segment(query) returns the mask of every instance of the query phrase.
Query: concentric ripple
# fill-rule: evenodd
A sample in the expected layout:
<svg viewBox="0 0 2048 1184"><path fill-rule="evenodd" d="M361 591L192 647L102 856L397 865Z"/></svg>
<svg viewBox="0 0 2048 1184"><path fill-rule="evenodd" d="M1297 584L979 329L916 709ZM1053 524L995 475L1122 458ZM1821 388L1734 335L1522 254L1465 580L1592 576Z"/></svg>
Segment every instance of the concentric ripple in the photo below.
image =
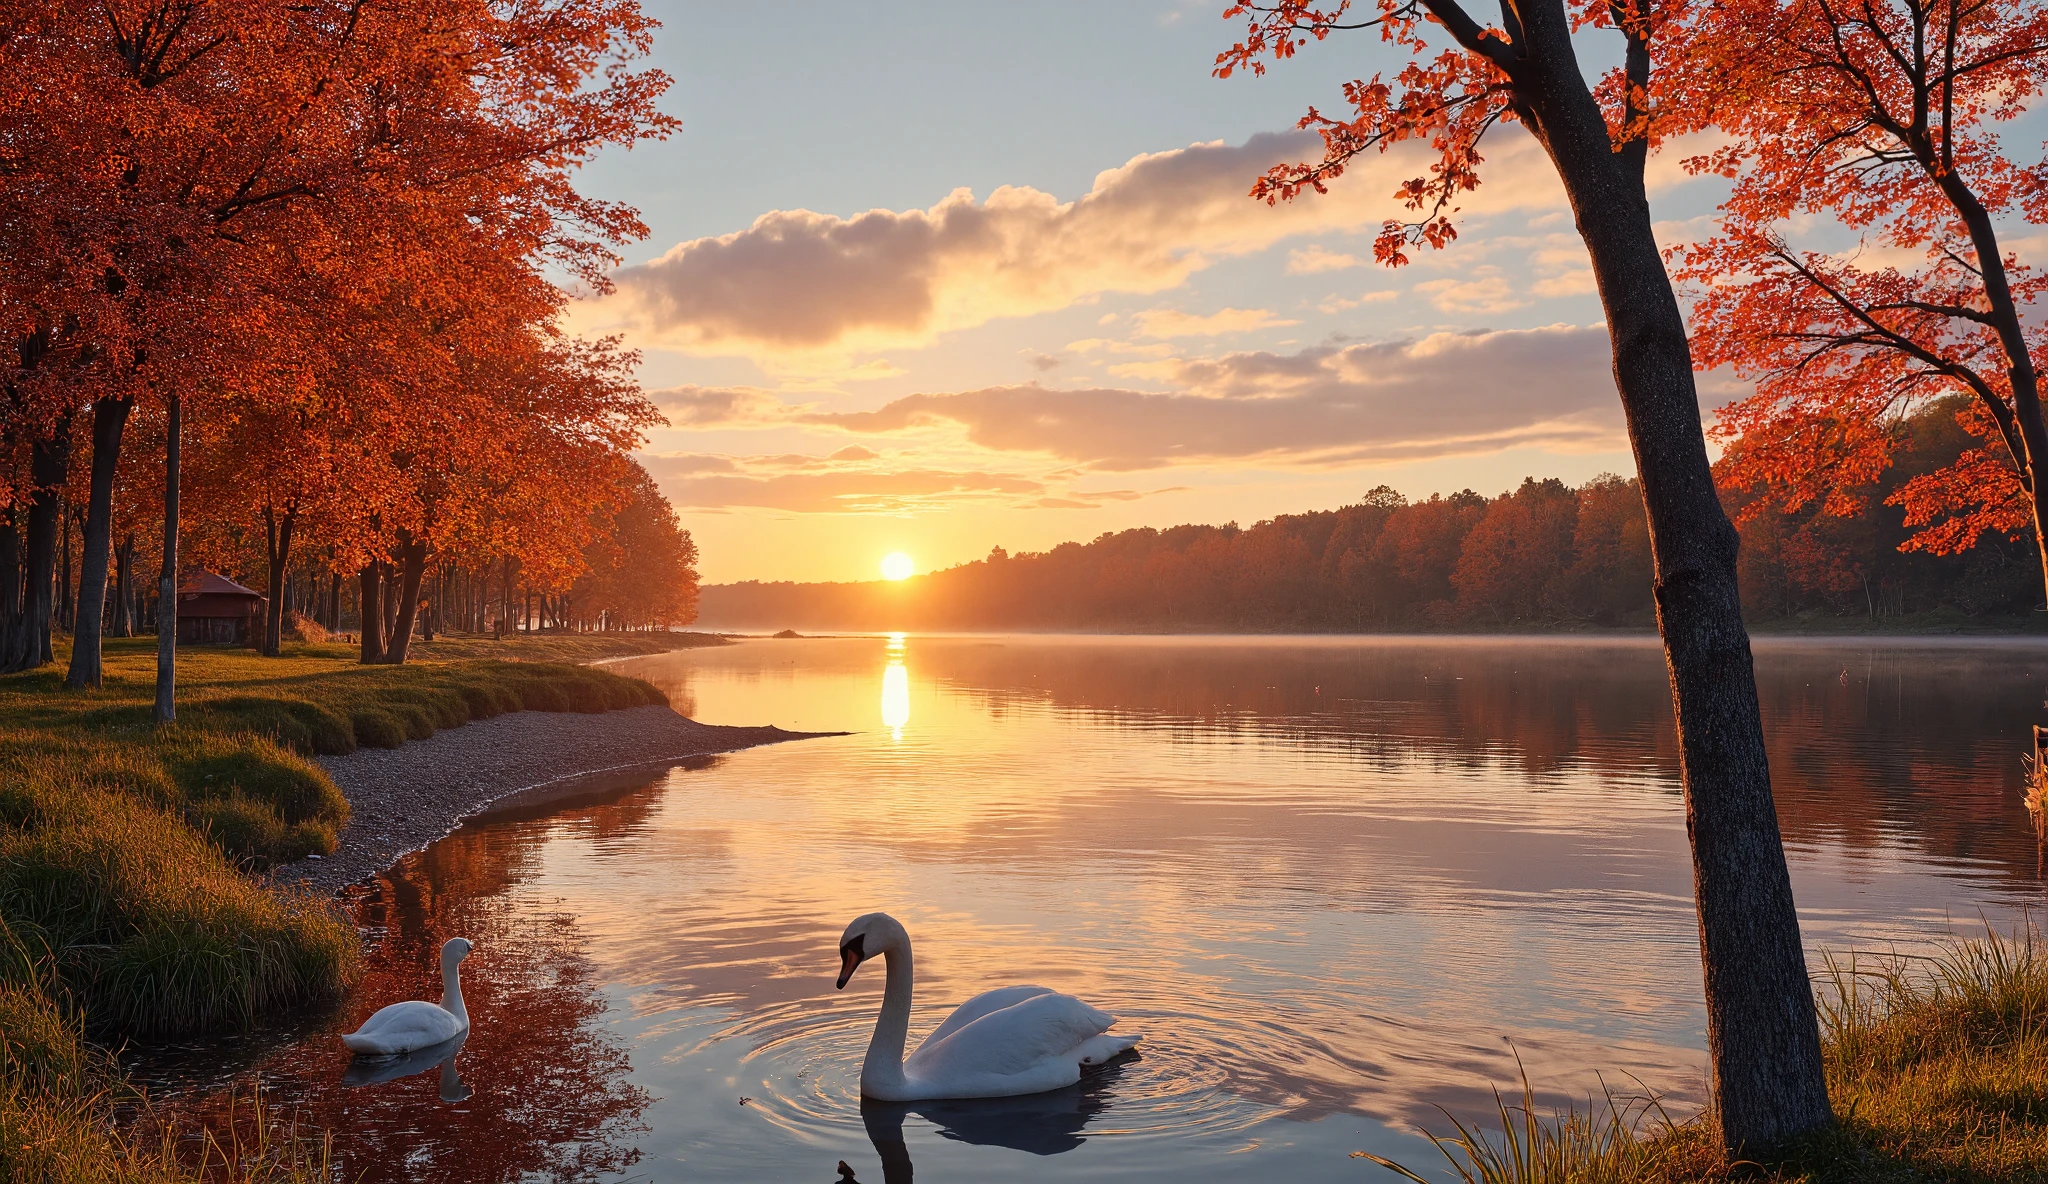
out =
<svg viewBox="0 0 2048 1184"><path fill-rule="evenodd" d="M942 1136L970 1143L1014 1146L1043 1153L1084 1138L1165 1139L1243 1132L1288 1110L1284 1100L1260 1100L1232 1090L1233 1068L1298 1058L1301 1050L1281 1033L1255 1025L1234 1025L1184 1011L1120 1006L1118 1029L1148 1034L1138 1049L1068 1089L1024 1098L921 1103L895 1108L930 1122ZM873 1014L839 1007L827 1013L803 1002L765 1010L731 1026L717 1038L751 1045L740 1061L754 1107L781 1129L804 1138L872 1127L891 1108L861 1101L857 1075L873 1027Z"/></svg>

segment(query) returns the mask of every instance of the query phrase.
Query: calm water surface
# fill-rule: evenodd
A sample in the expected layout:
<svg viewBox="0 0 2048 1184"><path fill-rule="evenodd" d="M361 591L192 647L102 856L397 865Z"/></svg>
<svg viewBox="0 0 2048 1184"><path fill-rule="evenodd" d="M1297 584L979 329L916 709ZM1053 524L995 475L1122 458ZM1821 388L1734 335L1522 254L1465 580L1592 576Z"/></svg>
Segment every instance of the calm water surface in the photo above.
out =
<svg viewBox="0 0 2048 1184"><path fill-rule="evenodd" d="M374 882L359 905L376 938L363 988L337 1012L243 1041L227 1063L158 1072L167 1088L257 1069L281 1103L332 1129L348 1176L375 1181L836 1180L839 1160L870 1182L1144 1179L1391 1179L1347 1155L1357 1149L1433 1164L1414 1127L1483 1108L1522 1062L1558 1098L1637 1078L1683 1106L1702 1096L1704 1014L1669 702L1654 642L1487 639L1142 639L917 636L753 642L624 663L700 721L857 733L742 752L482 818ZM2035 847L2021 804L2019 742L2048 695L2048 646L2004 639L1989 643L1759 642L1759 670L1781 814L1809 948L1908 948L2015 915L2042 899ZM855 1076L881 994L878 965L835 993L836 938L851 917L876 908L905 920L917 943L917 1034L984 987L1030 981L1082 995L1146 1036L1140 1057L1070 1091L1023 1100L861 1109ZM433 949L457 933L478 943L463 972L476 1032L452 1064L381 1084L350 1082L335 1034L396 998L436 997Z"/></svg>

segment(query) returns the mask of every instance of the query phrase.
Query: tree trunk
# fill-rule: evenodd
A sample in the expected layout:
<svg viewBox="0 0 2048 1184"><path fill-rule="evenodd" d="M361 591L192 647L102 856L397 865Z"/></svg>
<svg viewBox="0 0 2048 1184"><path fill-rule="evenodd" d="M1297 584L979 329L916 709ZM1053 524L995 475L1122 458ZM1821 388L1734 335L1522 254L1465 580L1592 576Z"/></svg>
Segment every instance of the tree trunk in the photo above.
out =
<svg viewBox="0 0 2048 1184"><path fill-rule="evenodd" d="M158 654L154 709L154 721L160 725L175 722L175 663L177 640L177 595L182 414L180 396L169 397L166 447L162 560L158 585L159 597L157 608Z"/></svg>
<svg viewBox="0 0 2048 1184"><path fill-rule="evenodd" d="M35 441L31 449L31 482L25 535L19 613L15 616L0 659L0 672L32 669L49 661L49 636L60 512L61 487L67 473L70 447L70 419L61 419L49 435Z"/></svg>
<svg viewBox="0 0 2048 1184"><path fill-rule="evenodd" d="M1561 0L1519 8L1530 48L1516 93L1534 117L1532 127L1564 182L1592 267L1610 330L1617 383L1639 472L1654 555L1654 592L1676 714L1699 923L1716 1115L1724 1145L1731 1154L1768 1154L1794 1137L1831 1123L1814 1004L1772 793L1751 656L1737 591L1737 534L1719 503L1705 446L1686 329L1655 239L1642 171L1642 145L1613 149L1602 112L1586 89ZM1647 51L1631 47L1629 68L1647 70Z"/></svg>
<svg viewBox="0 0 2048 1184"><path fill-rule="evenodd" d="M386 660L395 637L396 616L398 608L398 596L399 580L396 566L388 560L380 560L384 591L383 596L381 621L382 627L382 642Z"/></svg>
<svg viewBox="0 0 2048 1184"><path fill-rule="evenodd" d="M401 528L398 532L398 546L393 550L398 562L398 593L390 644L384 660L389 664L404 664L409 647L409 642L417 612L418 596L429 548L424 541L415 539L409 530Z"/></svg>
<svg viewBox="0 0 2048 1184"><path fill-rule="evenodd" d="M73 610L73 551L72 547L73 509L67 497L59 501L60 546L60 562L56 596L52 606L54 623L69 631L75 628L70 615Z"/></svg>
<svg viewBox="0 0 2048 1184"><path fill-rule="evenodd" d="M261 651L265 656L277 657L281 651L282 623L285 609L286 577L297 507L289 508L280 519L273 506L266 504L264 510L266 530L267 582L267 599Z"/></svg>
<svg viewBox="0 0 2048 1184"><path fill-rule="evenodd" d="M126 638L134 635L136 624L133 581L134 535L130 531L114 554L115 576L114 600L110 632L112 636Z"/></svg>
<svg viewBox="0 0 2048 1184"><path fill-rule="evenodd" d="M374 560L364 566L359 572L360 664L377 664L383 662L382 564Z"/></svg>
<svg viewBox="0 0 2048 1184"><path fill-rule="evenodd" d="M73 689L96 688L102 684L102 639L111 545L112 494L124 429L135 402L131 398L101 398L93 404L93 454L77 607L73 624L74 644L65 685ZM124 565L118 595L126 592L126 573ZM117 605L116 617L125 617L123 609ZM119 635L126 636L125 621Z"/></svg>

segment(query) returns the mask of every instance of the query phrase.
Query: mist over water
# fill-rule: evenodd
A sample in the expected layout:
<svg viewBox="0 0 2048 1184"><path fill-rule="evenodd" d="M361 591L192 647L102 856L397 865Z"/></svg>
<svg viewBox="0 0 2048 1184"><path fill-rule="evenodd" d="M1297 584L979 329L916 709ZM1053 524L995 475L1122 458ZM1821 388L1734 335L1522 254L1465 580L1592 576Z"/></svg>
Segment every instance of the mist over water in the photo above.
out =
<svg viewBox="0 0 2048 1184"><path fill-rule="evenodd" d="M374 882L358 906L379 939L358 997L292 1033L259 1035L236 1064L161 1069L167 1087L255 1065L281 1104L334 1131L347 1175L368 1180L832 1180L841 1159L864 1181L943 1180L1372 1178L1352 1149L1434 1163L1413 1128L1484 1108L1521 1062L1555 1099L1638 1078L1686 1110L1703 1097L1704 1021L1675 743L1661 655L1653 640L898 637L750 642L623 663L700 721L858 733L747 751L478 820ZM1757 659L1778 800L1809 948L1907 948L2015 916L2042 898L2018 760L2048 691L2048 647L2025 641L1938 643L1761 640ZM1145 1034L1141 1057L1071 1091L997 1103L861 1108L855 1079L882 988L878 965L835 993L836 939L849 918L876 908L894 913L915 937L918 977L913 1042L967 995L1026 981L1081 995ZM458 932L478 943L463 972L474 1025L452 1092L442 1072L346 1088L337 1033L393 999L438 997L432 950Z"/></svg>

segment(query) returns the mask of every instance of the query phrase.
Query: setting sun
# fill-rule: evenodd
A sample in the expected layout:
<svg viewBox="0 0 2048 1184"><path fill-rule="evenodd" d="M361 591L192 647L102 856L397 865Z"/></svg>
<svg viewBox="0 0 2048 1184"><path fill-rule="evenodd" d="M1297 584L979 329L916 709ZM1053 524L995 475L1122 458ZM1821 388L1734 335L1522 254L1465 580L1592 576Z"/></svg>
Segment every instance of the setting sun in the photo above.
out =
<svg viewBox="0 0 2048 1184"><path fill-rule="evenodd" d="M880 561L880 570L885 579L895 581L907 579L914 574L915 569L913 559L903 552L891 552Z"/></svg>

